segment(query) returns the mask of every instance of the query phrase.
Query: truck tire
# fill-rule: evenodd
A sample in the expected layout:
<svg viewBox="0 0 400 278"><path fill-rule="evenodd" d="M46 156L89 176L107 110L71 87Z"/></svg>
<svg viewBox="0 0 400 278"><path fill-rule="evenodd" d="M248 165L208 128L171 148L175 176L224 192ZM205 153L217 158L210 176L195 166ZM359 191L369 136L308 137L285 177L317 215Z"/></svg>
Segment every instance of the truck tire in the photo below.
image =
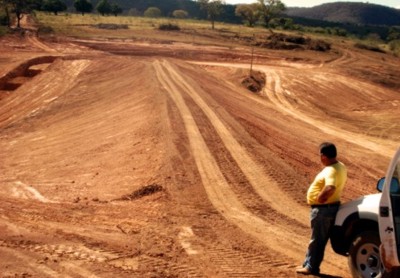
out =
<svg viewBox="0 0 400 278"><path fill-rule="evenodd" d="M374 231L366 231L357 235L357 236L350 246L349 253L348 261L351 272L353 278L382 278L383 276L384 268L380 258L379 249L380 244L380 240L379 233Z"/></svg>

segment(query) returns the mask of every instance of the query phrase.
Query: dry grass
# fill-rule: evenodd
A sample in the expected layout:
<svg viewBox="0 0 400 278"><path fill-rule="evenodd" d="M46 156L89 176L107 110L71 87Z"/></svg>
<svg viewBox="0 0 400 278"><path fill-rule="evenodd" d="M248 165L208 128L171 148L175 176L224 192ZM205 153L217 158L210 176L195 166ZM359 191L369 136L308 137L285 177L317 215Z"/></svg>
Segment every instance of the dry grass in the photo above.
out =
<svg viewBox="0 0 400 278"><path fill-rule="evenodd" d="M103 16L95 14L87 14L83 16L79 14L60 14L56 16L51 14L37 12L36 17L42 26L50 27L54 31L56 35L62 35L83 38L114 39L140 39L145 40L168 41L185 42L211 44L242 44L244 39L252 40L254 34L259 37L267 35L269 31L262 28L249 28L244 26L224 23L216 23L216 29L211 31L211 24L207 21L183 19L159 18L150 18L127 16ZM124 29L108 30L95 27L100 24L126 25L129 29ZM173 24L179 26L180 31L164 31L158 30L158 26L165 24Z"/></svg>
<svg viewBox="0 0 400 278"><path fill-rule="evenodd" d="M242 25L222 23L217 21L215 30L211 29L210 21L187 19L161 18L152 18L129 16L102 16L98 14L86 14L62 13L55 15L41 12L37 12L36 17L42 27L53 30L56 35L81 38L104 39L140 40L164 42L173 42L191 43L233 47L241 45L249 46L258 41L264 41L267 36L271 35L271 31L262 27L254 28L250 28ZM321 39L332 44L346 44L353 45L357 40L350 38L339 37L322 34L306 33L295 31L273 31L293 35L307 36L313 39ZM110 24L115 25L128 26L127 29L117 29L111 30L97 28L101 24ZM180 27L180 31L160 31L158 26L172 24ZM388 52L396 53L397 50L389 49L388 45L380 46Z"/></svg>

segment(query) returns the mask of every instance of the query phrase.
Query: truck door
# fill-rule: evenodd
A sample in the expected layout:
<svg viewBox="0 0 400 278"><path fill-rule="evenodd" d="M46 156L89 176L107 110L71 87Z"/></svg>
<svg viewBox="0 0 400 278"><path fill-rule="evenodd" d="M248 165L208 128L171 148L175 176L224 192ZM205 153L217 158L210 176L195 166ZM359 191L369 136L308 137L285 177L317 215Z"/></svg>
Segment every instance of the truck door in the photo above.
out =
<svg viewBox="0 0 400 278"><path fill-rule="evenodd" d="M378 189L381 189L382 193L379 210L379 232L382 245L381 245L380 250L382 261L386 269L389 270L393 267L396 267L400 266L399 258L398 254L400 254L400 186L399 182L400 176L400 147L395 154L390 164L385 177L378 182Z"/></svg>

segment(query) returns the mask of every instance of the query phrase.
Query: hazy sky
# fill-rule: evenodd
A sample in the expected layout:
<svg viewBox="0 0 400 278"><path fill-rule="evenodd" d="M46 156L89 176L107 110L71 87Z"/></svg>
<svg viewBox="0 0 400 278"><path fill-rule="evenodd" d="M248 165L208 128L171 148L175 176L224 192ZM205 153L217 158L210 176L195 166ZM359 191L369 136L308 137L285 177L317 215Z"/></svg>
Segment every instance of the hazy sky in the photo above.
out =
<svg viewBox="0 0 400 278"><path fill-rule="evenodd" d="M376 0L364 1L342 0L280 0L288 7L310 7L319 5L324 3L337 2L361 2L382 5L400 9L400 0ZM225 0L227 4L234 4L245 3L245 4L257 2L257 0Z"/></svg>

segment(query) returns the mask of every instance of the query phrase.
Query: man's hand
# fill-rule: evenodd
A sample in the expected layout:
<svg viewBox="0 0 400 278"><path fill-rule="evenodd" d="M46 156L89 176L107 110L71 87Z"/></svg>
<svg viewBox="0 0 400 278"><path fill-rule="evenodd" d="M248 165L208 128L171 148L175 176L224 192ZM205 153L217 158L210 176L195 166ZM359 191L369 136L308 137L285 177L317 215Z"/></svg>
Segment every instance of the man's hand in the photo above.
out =
<svg viewBox="0 0 400 278"><path fill-rule="evenodd" d="M322 204L326 202L334 193L336 189L336 187L332 185L327 185L329 186L325 186L324 190L318 195L317 201Z"/></svg>

